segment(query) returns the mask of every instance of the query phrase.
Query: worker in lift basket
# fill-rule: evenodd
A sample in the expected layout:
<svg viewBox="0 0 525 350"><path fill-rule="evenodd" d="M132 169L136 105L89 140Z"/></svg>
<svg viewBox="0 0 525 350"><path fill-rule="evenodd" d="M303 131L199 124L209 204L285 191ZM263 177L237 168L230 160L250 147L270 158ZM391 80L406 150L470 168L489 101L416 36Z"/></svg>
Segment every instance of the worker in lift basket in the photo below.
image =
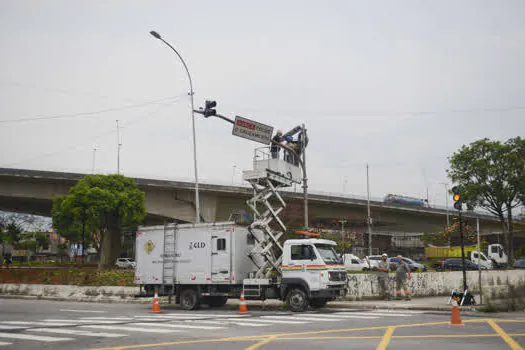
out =
<svg viewBox="0 0 525 350"><path fill-rule="evenodd" d="M382 260L378 263L377 272L379 287L380 296L386 300L390 300L390 294L388 288L388 277L389 267L387 261L387 257L388 257L386 253L382 253Z"/></svg>
<svg viewBox="0 0 525 350"><path fill-rule="evenodd" d="M279 157L280 147L272 142L270 149L272 159L278 159ZM276 134L272 139L272 141L274 141L278 143L280 143L283 141L282 132L281 130L278 130Z"/></svg>

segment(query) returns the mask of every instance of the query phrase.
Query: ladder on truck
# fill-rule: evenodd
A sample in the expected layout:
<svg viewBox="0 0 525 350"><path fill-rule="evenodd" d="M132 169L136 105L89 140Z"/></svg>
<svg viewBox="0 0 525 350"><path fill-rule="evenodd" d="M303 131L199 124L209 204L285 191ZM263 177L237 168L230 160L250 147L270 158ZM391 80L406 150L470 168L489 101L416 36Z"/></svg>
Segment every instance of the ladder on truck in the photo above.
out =
<svg viewBox="0 0 525 350"><path fill-rule="evenodd" d="M171 293L175 292L174 291L175 277L175 265L176 243L176 226L171 225L171 227L165 223L164 232L163 258L163 266L162 285L172 285Z"/></svg>

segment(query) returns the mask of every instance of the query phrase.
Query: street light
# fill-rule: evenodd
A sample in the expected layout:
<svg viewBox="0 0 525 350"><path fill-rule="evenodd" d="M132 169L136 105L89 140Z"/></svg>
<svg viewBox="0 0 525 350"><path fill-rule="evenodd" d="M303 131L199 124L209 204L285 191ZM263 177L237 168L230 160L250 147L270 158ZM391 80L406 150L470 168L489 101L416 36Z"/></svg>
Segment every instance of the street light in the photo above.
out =
<svg viewBox="0 0 525 350"><path fill-rule="evenodd" d="M194 102L194 94L192 81L190 73L186 64L182 57L176 49L170 44L162 38L160 34L154 31L150 31L150 34L157 39L161 41L174 51L182 63L187 73L189 81L190 86L191 110L192 121L193 143L193 149L195 186L195 201L196 217L195 222L200 224L200 212L199 189L197 162L196 140L195 125Z"/></svg>

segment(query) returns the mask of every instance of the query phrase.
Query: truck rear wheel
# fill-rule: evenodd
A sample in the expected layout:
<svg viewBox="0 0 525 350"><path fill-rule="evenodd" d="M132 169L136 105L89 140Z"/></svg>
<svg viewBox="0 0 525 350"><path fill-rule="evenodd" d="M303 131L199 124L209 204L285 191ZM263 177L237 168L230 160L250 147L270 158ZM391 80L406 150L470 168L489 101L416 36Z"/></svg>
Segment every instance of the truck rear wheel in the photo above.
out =
<svg viewBox="0 0 525 350"><path fill-rule="evenodd" d="M311 299L310 302L310 306L314 308L320 308L324 307L327 303L328 300L326 299Z"/></svg>
<svg viewBox="0 0 525 350"><path fill-rule="evenodd" d="M309 303L308 298L305 292L301 289L295 288L290 291L287 296L287 303L290 310L294 312L302 312L306 310L308 306Z"/></svg>
<svg viewBox="0 0 525 350"><path fill-rule="evenodd" d="M197 291L193 289L188 288L183 290L180 295L180 303L181 307L185 310L193 310L197 309L200 305L200 301L199 300Z"/></svg>

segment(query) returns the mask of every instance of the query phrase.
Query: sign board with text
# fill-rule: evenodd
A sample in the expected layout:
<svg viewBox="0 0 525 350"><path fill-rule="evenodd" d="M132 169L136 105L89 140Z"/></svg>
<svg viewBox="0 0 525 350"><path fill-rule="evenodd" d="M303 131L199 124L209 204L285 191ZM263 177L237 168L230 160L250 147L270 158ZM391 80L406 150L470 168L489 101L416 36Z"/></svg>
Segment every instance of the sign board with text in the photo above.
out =
<svg viewBox="0 0 525 350"><path fill-rule="evenodd" d="M257 142L267 145L270 144L273 131L273 127L242 117L236 115L235 122L232 132L233 135L248 139Z"/></svg>

